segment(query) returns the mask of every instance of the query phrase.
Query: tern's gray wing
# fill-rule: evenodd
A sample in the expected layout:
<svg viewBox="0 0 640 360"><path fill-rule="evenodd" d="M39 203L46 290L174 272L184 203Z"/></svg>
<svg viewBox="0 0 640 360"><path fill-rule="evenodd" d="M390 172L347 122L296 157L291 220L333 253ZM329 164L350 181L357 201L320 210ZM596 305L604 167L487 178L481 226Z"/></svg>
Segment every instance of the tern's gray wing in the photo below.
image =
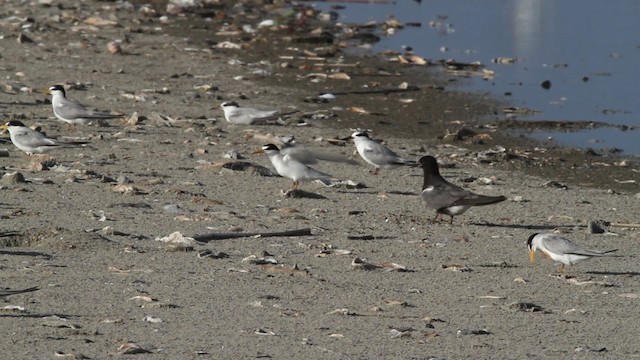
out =
<svg viewBox="0 0 640 360"><path fill-rule="evenodd" d="M603 252L585 249L582 248L577 245L569 240L557 235L551 234L544 234L541 242L544 247L549 251L553 253L560 254L570 254L588 256L602 256L607 252Z"/></svg>
<svg viewBox="0 0 640 360"><path fill-rule="evenodd" d="M15 142L25 147L35 148L43 146L60 146L60 144L54 140L48 138L43 134L37 131L25 128L13 132L14 143Z"/></svg>
<svg viewBox="0 0 640 360"><path fill-rule="evenodd" d="M255 120L266 119L267 119L274 116L277 112L276 110L266 111L259 110L252 108L238 108L236 112L237 116L246 116L251 118Z"/></svg>
<svg viewBox="0 0 640 360"><path fill-rule="evenodd" d="M310 167L306 165L294 158L285 154L282 158L282 163L284 168L284 172L290 174L292 178L297 178L300 180L310 180L327 178L331 178L331 175L320 171ZM284 174L280 174L283 176L288 176Z"/></svg>
<svg viewBox="0 0 640 360"><path fill-rule="evenodd" d="M426 188L422 191L421 195L426 204L433 209L439 209L449 207L453 205L461 199L463 199L471 193L452 184L436 184L438 185L433 185Z"/></svg>
<svg viewBox="0 0 640 360"><path fill-rule="evenodd" d="M58 106L55 107L55 112L61 117L65 119L79 119L83 118L88 119L105 119L114 118L119 116L106 113L89 110L81 104L77 102L66 99L63 99Z"/></svg>
<svg viewBox="0 0 640 360"><path fill-rule="evenodd" d="M304 164L309 165L317 164L318 160L316 156L312 152L305 148L300 146L291 146L281 149L280 151L283 155L287 155L291 158L296 160Z"/></svg>
<svg viewBox="0 0 640 360"><path fill-rule="evenodd" d="M401 164L404 162L402 158L385 146L370 140L363 149L366 157L372 162L376 164L383 165Z"/></svg>
<svg viewBox="0 0 640 360"><path fill-rule="evenodd" d="M500 202L506 200L506 197L502 196L488 196L477 194L471 192L465 191L469 194L465 196L456 201L451 205L455 206L459 206L468 205L475 206L488 205Z"/></svg>
<svg viewBox="0 0 640 360"><path fill-rule="evenodd" d="M318 160L337 162L340 162L352 165L356 165L360 164L358 162L354 160L338 154L332 154L323 152L319 152L313 151L313 153Z"/></svg>
<svg viewBox="0 0 640 360"><path fill-rule="evenodd" d="M310 150L302 146L290 145L281 149L281 153L297 160L307 165L312 165L317 164L319 160L325 161L340 162L356 165L359 164L353 160L337 154L332 154L318 151L314 150Z"/></svg>

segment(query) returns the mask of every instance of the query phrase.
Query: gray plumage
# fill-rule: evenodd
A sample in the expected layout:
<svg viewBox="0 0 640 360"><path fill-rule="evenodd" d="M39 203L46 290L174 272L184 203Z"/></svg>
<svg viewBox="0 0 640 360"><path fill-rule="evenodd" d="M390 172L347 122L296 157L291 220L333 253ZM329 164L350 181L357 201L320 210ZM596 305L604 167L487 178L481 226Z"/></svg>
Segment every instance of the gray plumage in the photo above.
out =
<svg viewBox="0 0 640 360"><path fill-rule="evenodd" d="M52 96L52 106L54 114L59 120L69 124L80 124L84 125L96 120L103 120L121 118L121 115L115 115L108 113L90 110L78 102L66 98L66 93L63 86L59 85L55 85L49 88L49 92Z"/></svg>
<svg viewBox="0 0 640 360"><path fill-rule="evenodd" d="M10 121L0 127L8 129L12 143L19 149L29 155L36 154L42 154L61 147L71 147L80 146L86 144L85 142L69 142L52 139L47 137L42 133L35 130L31 129L19 121Z"/></svg>
<svg viewBox="0 0 640 360"><path fill-rule="evenodd" d="M617 249L604 251L592 250L582 248L568 239L558 235L549 233L534 233L528 238L527 245L529 249L531 262L534 262L534 253L539 250L547 257L562 264L559 271L563 270L565 265L571 265L595 257L609 256L609 253L617 251Z"/></svg>
<svg viewBox="0 0 640 360"><path fill-rule="evenodd" d="M233 101L222 102L221 107L223 110L226 121L233 124L241 125L264 124L270 121L274 121L279 120L280 117L295 113L298 110L294 110L289 112L279 112L276 110L262 110L246 107L240 107L238 103Z"/></svg>
<svg viewBox="0 0 640 360"><path fill-rule="evenodd" d="M409 166L413 167L418 164L414 161L408 160L403 158L384 145L371 139L368 135L366 131L356 131L351 136L355 144L357 151L363 160L375 167L373 174L378 174L380 169L389 169L401 166Z"/></svg>
<svg viewBox="0 0 640 360"><path fill-rule="evenodd" d="M421 196L428 207L436 210L437 214L433 221L437 220L440 214L443 214L451 216L450 224L453 222L453 217L461 214L473 206L480 206L494 204L506 200L505 196L488 196L476 194L451 183L444 179L440 174L436 159L431 156L425 156L418 160L423 170L424 178Z"/></svg>

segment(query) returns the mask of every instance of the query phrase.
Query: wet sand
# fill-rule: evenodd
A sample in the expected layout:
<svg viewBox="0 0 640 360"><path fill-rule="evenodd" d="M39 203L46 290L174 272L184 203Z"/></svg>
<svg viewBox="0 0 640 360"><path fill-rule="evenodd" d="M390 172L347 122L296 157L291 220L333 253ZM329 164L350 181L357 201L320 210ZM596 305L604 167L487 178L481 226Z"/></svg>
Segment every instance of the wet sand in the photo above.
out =
<svg viewBox="0 0 640 360"><path fill-rule="evenodd" d="M292 68L280 67L289 35L272 34L281 39L273 46L265 40L248 41L246 50L207 49L201 33L220 28L220 20L206 25L194 21L190 41L184 34L184 22L163 24L160 19L114 9L115 3L92 2L62 9L40 6L15 8L20 18L29 16L37 21L31 44L16 42L18 25L2 24L3 91L0 95L2 117L40 126L50 136L89 140L91 147L53 151L45 171L8 143L9 156L2 159L2 173L22 172L27 182L1 181L2 230L19 232L5 237L0 257L2 285L14 289L38 286L40 291L9 297L6 305L21 305L25 310L3 310L1 349L13 359L48 358L64 355L98 359L119 356L123 344L134 343L147 352L129 356L140 358L316 358L339 359L403 358L625 358L638 356L638 226L605 226L609 234L587 234L588 221L600 220L618 224L638 224L637 182L613 186L582 174L609 174L609 179L630 180L634 169L611 166L618 159L594 157L566 149L534 150L537 144L510 140L485 123L501 106L482 96L441 90L447 80L372 58L347 71L352 80L324 79L317 83L296 75L320 72L295 63ZM350 136L350 127L368 127L398 153L413 160L429 153L452 167L442 168L446 179L482 194L508 196L504 203L470 210L449 223L429 223L435 214L419 198L423 178L419 169L392 169L373 177L351 143L340 146L326 140ZM273 169L265 155L252 155L264 142L259 135L294 135L303 145L357 159L361 166L324 162L315 167L339 178L366 184L366 188L326 188L316 183L303 183L302 190L320 196L291 198L280 195L292 182L278 176L262 176L252 166L240 171L221 166L226 154L235 149L247 162ZM525 241L531 233L556 230L589 249L619 249L616 257L597 259L568 268L565 274L555 274L557 265L540 256L530 265ZM44 88L57 83L73 84L67 95L91 107L140 115L139 123L119 121L70 129L53 117L46 95L19 90ZM263 109L296 107L301 110L286 126L237 126L225 122L218 104L226 99ZM155 240L177 231L187 236L212 232L270 232L309 228L312 236L226 239L175 249ZM346 92L397 87L404 81L421 89L415 92L346 94L327 104L303 101L323 91ZM447 130L456 131L462 125L491 136L451 142L439 139ZM356 256L373 264L396 263L406 271L353 269ZM123 56L108 53L107 42L127 36ZM91 25L84 21L91 16L114 20L118 25ZM277 265L256 265L251 256L276 260ZM301 115L319 111L329 119L301 119ZM409 118L421 118L422 127L404 126ZM337 109L360 106L370 114ZM208 250L221 258L197 256ZM558 175L559 164L569 164Z"/></svg>

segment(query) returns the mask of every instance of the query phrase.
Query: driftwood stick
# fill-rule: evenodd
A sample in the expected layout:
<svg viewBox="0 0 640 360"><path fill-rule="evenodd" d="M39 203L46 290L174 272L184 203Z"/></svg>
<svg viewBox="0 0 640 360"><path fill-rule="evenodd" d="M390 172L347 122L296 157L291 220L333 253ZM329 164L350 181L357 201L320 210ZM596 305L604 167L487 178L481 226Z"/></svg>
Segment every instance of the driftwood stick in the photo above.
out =
<svg viewBox="0 0 640 360"><path fill-rule="evenodd" d="M269 232L263 233L255 232L251 233L245 232L237 233L215 233L203 234L192 236L196 241L205 242L216 240L231 239L235 238L250 237L277 237L300 236L305 236L312 235L310 228L306 228L302 229L292 230L287 231L275 232Z"/></svg>
<svg viewBox="0 0 640 360"><path fill-rule="evenodd" d="M638 228L640 227L640 223L612 223L608 225L612 227L629 227Z"/></svg>

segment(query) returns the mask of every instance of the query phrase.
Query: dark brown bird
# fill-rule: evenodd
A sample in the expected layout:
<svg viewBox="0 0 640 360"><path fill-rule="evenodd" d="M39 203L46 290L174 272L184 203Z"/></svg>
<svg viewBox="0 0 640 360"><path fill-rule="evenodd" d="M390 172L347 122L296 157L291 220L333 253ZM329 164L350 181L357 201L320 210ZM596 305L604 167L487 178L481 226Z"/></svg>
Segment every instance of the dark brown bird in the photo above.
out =
<svg viewBox="0 0 640 360"><path fill-rule="evenodd" d="M424 180L421 195L428 207L435 209L437 213L433 221L434 223L442 213L451 216L451 224L454 216L462 214L472 206L480 206L494 204L506 200L505 196L488 196L476 194L451 183L444 179L440 174L437 162L435 158L431 156L425 156L419 159L419 164L422 168L424 173Z"/></svg>

